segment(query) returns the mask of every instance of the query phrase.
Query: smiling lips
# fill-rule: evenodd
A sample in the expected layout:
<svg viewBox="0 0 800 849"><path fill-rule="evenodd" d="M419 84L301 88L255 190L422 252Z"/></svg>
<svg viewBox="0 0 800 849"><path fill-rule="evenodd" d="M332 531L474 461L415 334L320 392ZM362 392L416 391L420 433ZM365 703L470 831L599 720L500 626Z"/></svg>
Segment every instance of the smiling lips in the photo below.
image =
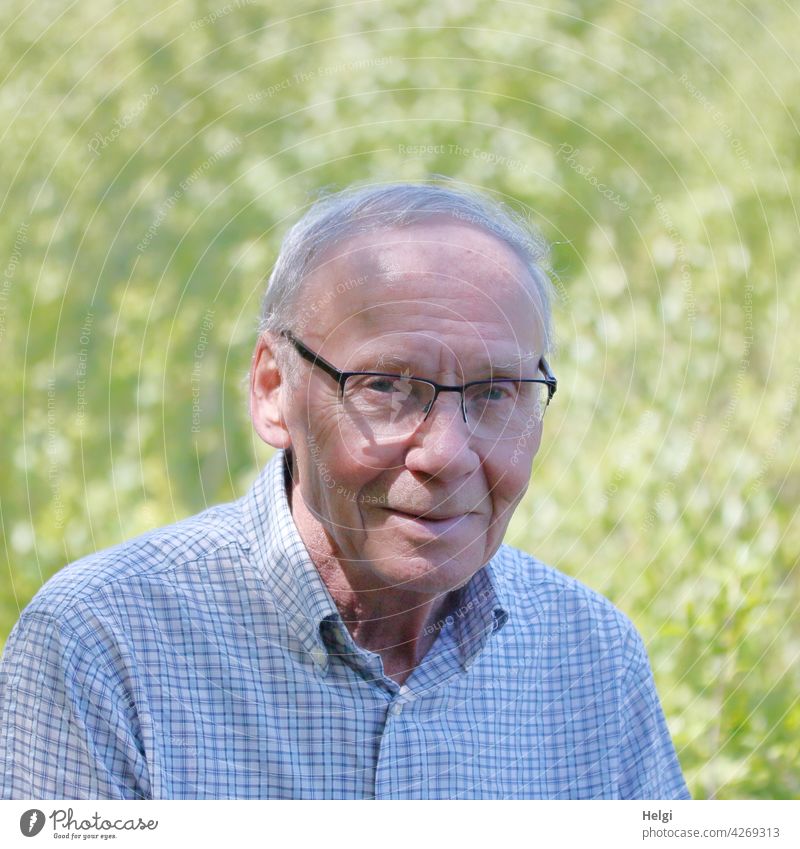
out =
<svg viewBox="0 0 800 849"><path fill-rule="evenodd" d="M393 508L388 508L390 511L399 515L422 521L442 522L460 518L468 513L464 513L451 515L429 515L425 513L421 514L416 514Z"/></svg>

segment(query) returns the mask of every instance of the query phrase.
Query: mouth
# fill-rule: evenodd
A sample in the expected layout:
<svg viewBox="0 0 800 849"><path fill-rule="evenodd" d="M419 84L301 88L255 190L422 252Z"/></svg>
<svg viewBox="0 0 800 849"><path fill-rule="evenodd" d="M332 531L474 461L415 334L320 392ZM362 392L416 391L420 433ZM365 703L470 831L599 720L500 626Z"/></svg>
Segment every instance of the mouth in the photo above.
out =
<svg viewBox="0 0 800 849"><path fill-rule="evenodd" d="M460 520L470 515L469 513L453 514L449 515L423 514L417 514L391 508L385 508L390 514L401 519L429 526L435 528L444 529L455 524Z"/></svg>

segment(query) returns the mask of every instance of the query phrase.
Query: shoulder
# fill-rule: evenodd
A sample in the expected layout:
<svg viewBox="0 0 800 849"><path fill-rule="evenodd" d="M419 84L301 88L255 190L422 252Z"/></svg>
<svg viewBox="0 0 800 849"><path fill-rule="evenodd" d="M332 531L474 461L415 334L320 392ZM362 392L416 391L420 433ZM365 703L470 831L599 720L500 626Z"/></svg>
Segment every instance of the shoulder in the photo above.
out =
<svg viewBox="0 0 800 849"><path fill-rule="evenodd" d="M75 609L85 610L103 605L103 600L125 594L132 586L154 581L180 580L181 572L187 572L203 561L218 560L232 550L237 554L247 547L242 531L238 501L212 507L198 514L143 534L114 546L88 555L64 567L43 585L23 612L22 620L34 617L43 617L64 622Z"/></svg>
<svg viewBox="0 0 800 849"><path fill-rule="evenodd" d="M521 631L540 641L555 643L563 647L592 643L597 649L615 654L620 660L624 654L629 661L640 655L642 647L641 639L630 619L607 598L580 581L542 562L530 554L503 543L492 563L493 575Z"/></svg>

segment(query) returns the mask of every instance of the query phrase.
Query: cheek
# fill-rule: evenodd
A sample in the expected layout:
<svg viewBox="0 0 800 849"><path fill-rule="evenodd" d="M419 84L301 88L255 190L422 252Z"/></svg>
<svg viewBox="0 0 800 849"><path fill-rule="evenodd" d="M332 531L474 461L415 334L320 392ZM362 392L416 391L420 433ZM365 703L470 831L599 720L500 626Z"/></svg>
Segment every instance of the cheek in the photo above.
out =
<svg viewBox="0 0 800 849"><path fill-rule="evenodd" d="M521 464L516 467L510 464L486 474L490 490L490 496L495 514L516 505L524 496L530 482L530 473Z"/></svg>
<svg viewBox="0 0 800 849"><path fill-rule="evenodd" d="M339 451L331 449L337 439L337 425L334 404L314 403L303 393L296 393L285 419L289 433L291 444L300 472L300 485L305 503L317 509L330 500L330 493L335 492L337 485Z"/></svg>
<svg viewBox="0 0 800 849"><path fill-rule="evenodd" d="M506 444L495 445L484 457L483 466L492 501L496 512L518 503L525 494L530 482L532 466L532 462L540 446L542 431L540 425L535 431L511 440Z"/></svg>
<svg viewBox="0 0 800 849"><path fill-rule="evenodd" d="M325 457L329 469L336 479L337 483L350 492L358 493L364 488L368 489L371 482L380 476L404 469L404 450L402 444L396 442L381 445L364 437L350 427L337 416L323 416L315 422L308 435L309 445L313 441L317 454Z"/></svg>
<svg viewBox="0 0 800 849"><path fill-rule="evenodd" d="M321 516L330 516L346 527L360 527L361 521L356 517L366 493L371 493L370 484L379 476L395 466L402 466L402 453L398 454L396 447L376 447L346 430L334 404L320 404L308 416L304 411L294 417L292 431L293 443L301 461L304 498ZM366 496L366 504L375 503Z"/></svg>
<svg viewBox="0 0 800 849"><path fill-rule="evenodd" d="M291 408L286 417L286 421L292 445L296 454L306 457L306 466L310 458L312 468L309 471L319 470L323 465L330 474L341 458L338 407L336 399L323 396L320 400L299 391L292 400Z"/></svg>

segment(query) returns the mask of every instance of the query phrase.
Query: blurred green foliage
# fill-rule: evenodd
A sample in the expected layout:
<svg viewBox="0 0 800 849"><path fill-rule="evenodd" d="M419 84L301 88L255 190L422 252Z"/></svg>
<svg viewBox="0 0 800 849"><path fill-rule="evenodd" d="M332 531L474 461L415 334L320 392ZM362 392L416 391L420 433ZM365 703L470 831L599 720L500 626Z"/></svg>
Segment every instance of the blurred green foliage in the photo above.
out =
<svg viewBox="0 0 800 849"><path fill-rule="evenodd" d="M529 492L506 540L601 590L634 620L648 643L658 687L692 792L698 797L800 797L798 430L799 353L792 325L799 311L797 11L783 3L716 4L712 14L684 2L560 2L549 5L489 0L358 2L319 9L304 0L177 2L154 7L112 0L81 4L7 0L0 11L2 128L0 248L0 416L4 433L0 485L0 638L6 637L21 609L49 576L76 557L242 494L269 453L251 431L242 384L251 352L262 285L284 232L321 187L448 174L526 209L554 245L559 348L552 361L560 382Z"/></svg>

